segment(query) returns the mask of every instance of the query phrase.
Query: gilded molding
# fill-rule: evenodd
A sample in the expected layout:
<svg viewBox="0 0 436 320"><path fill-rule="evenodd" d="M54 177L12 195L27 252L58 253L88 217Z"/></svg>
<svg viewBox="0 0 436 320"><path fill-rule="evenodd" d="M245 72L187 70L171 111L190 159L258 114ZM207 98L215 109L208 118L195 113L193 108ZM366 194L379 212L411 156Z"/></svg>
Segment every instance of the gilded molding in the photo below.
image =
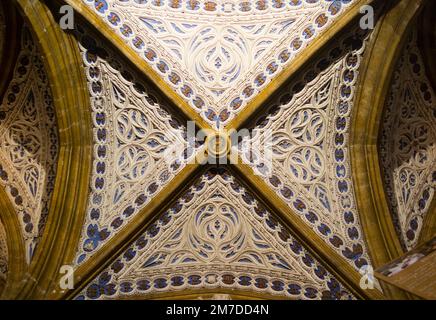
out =
<svg viewBox="0 0 436 320"><path fill-rule="evenodd" d="M375 268L382 266L402 254L402 250L393 225L382 180L377 147L381 119L395 64L403 46L409 27L422 7L423 1L407 0L403 0L388 5L386 13L381 19L370 41L362 67L361 75L362 79L358 87L351 131L351 161L358 209L370 255ZM385 294L392 298L404 298L403 294L397 290L384 286Z"/></svg>
<svg viewBox="0 0 436 320"><path fill-rule="evenodd" d="M178 198L189 184L208 168L206 166L202 166L198 164L188 164L171 182L171 184L165 186L158 195L151 200L126 226L111 239L102 246L90 259L86 261L75 270L75 286L74 290L68 291L62 290L52 293L50 299L62 298L71 299L87 285L92 280L108 265L114 260L145 230L155 217L159 216L171 204L172 200Z"/></svg>
<svg viewBox="0 0 436 320"><path fill-rule="evenodd" d="M48 9L41 1L33 0L15 0L22 14L35 35L43 54L43 59L48 75L53 97L58 125L60 144L57 172L54 191L51 201L47 223L41 242L38 247L25 279L25 286L15 298L44 299L58 284L60 275L59 270L62 265L67 265L73 260L78 239L79 239L87 201L87 195L91 163L91 146L92 142L90 125L89 102L85 78L81 66L81 61L74 37L62 31Z"/></svg>
<svg viewBox="0 0 436 320"><path fill-rule="evenodd" d="M339 21L308 49L309 54L302 55L301 59L292 64L278 77L274 80L256 100L256 107L247 108L246 115L239 115L234 122L241 124L252 114L261 107L269 95L287 81L291 75L305 65L332 37L360 14L358 8L365 4L372 3L372 1L360 1ZM139 214L139 218L132 220L123 232L110 241L92 258L92 262L88 262L78 268L76 273L80 286L75 292L79 290L102 269L101 263L106 264L108 258L121 251L126 245L123 241L133 234L138 234L135 230L137 224L143 225L141 229L156 215L156 211L162 211L152 203ZM185 102L180 99L155 73L146 63L137 57L135 53L113 34L113 31L100 21L96 15L85 6L80 3L74 3L69 0L65 1L70 4L89 22L98 28L101 34L114 45L152 81L159 86L176 105L182 106L182 112L189 118L198 121L197 115L189 114L188 106L184 106ZM344 265L344 260L331 251L319 237L310 230L310 244L316 244L317 251L322 250L316 256L330 257L333 253L334 258L329 267L337 273L340 269L340 279L347 279L346 283L353 289L353 293L362 298L379 298L383 296L378 292L374 291L370 293L362 291L358 286L361 277L356 271ZM242 180L251 180L254 176L247 167L242 176ZM267 198L272 193L266 185L265 188L255 189ZM294 215L287 206L283 205L282 211L287 212L287 222L292 221L290 217ZM158 203L165 202L167 198L159 197L154 200ZM176 187L183 182L183 180L179 175ZM66 297L73 297L75 293L66 293ZM208 125L201 122L199 127L207 127ZM306 238L301 232L300 237ZM239 170L244 165L238 165ZM281 199L276 203L282 203ZM304 230L308 228L304 224Z"/></svg>
<svg viewBox="0 0 436 320"><path fill-rule="evenodd" d="M82 229L82 224L86 210L91 168L92 146L90 108L85 77L75 38L60 29L48 8L38 0L15 0L35 33L43 52L56 108L60 137L60 147L57 177L46 228L27 277L28 281L17 297L24 298L45 299L71 298L81 290L124 250L148 226L152 219L168 207L172 199L182 193L192 180L206 170L208 166L189 165L167 186L120 232L109 241L90 259L76 269L75 276L76 288L70 292L63 291L57 286L60 266L73 261ZM377 151L377 143L380 119L394 66L405 34L409 26L425 0L398 0L382 19L371 40L362 70L362 79L359 86L354 113L351 148L353 175L360 216L372 260L376 267L390 261L402 252L391 221L381 177ZM364 299L382 299L386 297L376 290L364 290L359 287L361 276L302 221L266 184L250 167L240 162L230 168L255 194L293 230L295 237L309 248L315 257L325 262L329 271L339 279L358 297ZM272 95L318 54L329 41L359 15L359 8L376 0L360 0L355 5L306 49L305 53L293 62L262 91L230 124L229 128L239 128L253 115L257 113L268 99ZM65 0L109 42L114 46L189 119L194 120L200 128L211 128L191 107L166 84L146 62L141 59L105 24L80 1ZM17 275L6 285L15 287L22 271L20 255L15 255ZM11 216L11 205L5 202L4 192L0 189L0 209ZM9 236L12 231L7 231L13 249L20 253L20 242ZM386 296L405 297L387 288ZM209 291L186 293L185 297L194 297ZM14 229L13 222L6 218L5 228ZM434 202L429 216L434 217L435 207ZM235 295L252 296L242 292ZM155 298L166 298L162 295Z"/></svg>

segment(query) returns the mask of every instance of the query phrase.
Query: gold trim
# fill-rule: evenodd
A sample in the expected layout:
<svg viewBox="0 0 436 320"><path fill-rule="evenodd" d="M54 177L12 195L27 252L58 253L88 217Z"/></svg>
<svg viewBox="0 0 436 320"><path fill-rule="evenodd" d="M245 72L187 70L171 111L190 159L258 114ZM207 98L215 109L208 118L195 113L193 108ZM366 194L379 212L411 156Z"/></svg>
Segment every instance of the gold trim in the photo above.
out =
<svg viewBox="0 0 436 320"><path fill-rule="evenodd" d="M86 208L88 186L91 169L91 147L92 143L90 109L85 76L81 68L81 61L77 45L73 36L65 34L59 27L45 4L36 0L15 0L22 14L36 37L42 52L45 67L47 71L55 108L60 142L58 155L57 172L53 194L50 204L48 218L44 233L40 243L37 248L30 267L30 271L26 276L25 285L18 298L43 299L58 282L60 265L68 264L73 260L80 235Z"/></svg>
<svg viewBox="0 0 436 320"><path fill-rule="evenodd" d="M81 67L81 62L75 38L60 31L47 6L36 0L16 0L37 36L43 51L56 108L60 138L60 148L56 182L48 219L43 238L35 254L26 286L19 296L23 298L72 298L79 292L139 236L156 216L168 207L172 199L180 195L189 183L209 167L196 164L187 166L142 210L121 230L75 272L76 289L68 292L62 291L58 286L58 270L61 265L73 262L82 230L87 201L92 155L91 148L92 144L90 110L86 82ZM401 252L388 211L380 174L377 153L378 124L394 63L401 40L403 34L423 0L402 0L394 5L373 37L359 90L354 117L351 148L353 177L357 195L359 212L370 253L376 266L388 261ZM308 226L271 190L261 178L255 175L250 167L241 163L229 168L248 188L289 226L297 239L320 261L326 264L326 268L358 298L383 299L383 295L376 290L363 291L359 286L361 276ZM376 0L359 0L317 39L279 75L229 124L228 128L238 128L261 108L265 101L313 58L338 32L359 15L359 7ZM71 0L64 0L121 52L156 87L189 119L194 120L200 128L210 129L209 124L198 114L143 60L83 3Z"/></svg>
<svg viewBox="0 0 436 320"><path fill-rule="evenodd" d="M250 166L244 164L239 157L238 163L231 166L229 170L237 176L256 197L259 200L268 208L270 212L275 213L275 217L282 221L280 222L289 228L295 238L313 255L315 259L322 263L325 268L342 284L346 286L352 294L361 299L384 299L383 295L376 289L370 290L362 290L359 285L362 277L350 264L335 251L308 226L266 183L263 178L255 174Z"/></svg>
<svg viewBox="0 0 436 320"><path fill-rule="evenodd" d="M408 29L422 6L422 0L402 0L391 4L392 6L382 18L370 40L361 69L361 80L358 87L355 106L353 110L350 145L351 162L352 174L360 219L369 251L374 267L378 268L402 254L402 250L392 222L386 197L381 174L377 147L381 118L387 93L389 89L394 68L404 43ZM405 298L398 290L384 286L386 295L393 298Z"/></svg>
<svg viewBox="0 0 436 320"><path fill-rule="evenodd" d="M71 6L88 22L91 27L95 29L123 55L130 61L135 68L140 70L141 72L157 90L167 97L170 102L187 118L195 122L200 128L211 129L211 126L178 94L158 75L156 71L131 48L130 48L112 28L102 21L102 19L86 5L82 1L62 0Z"/></svg>
<svg viewBox="0 0 436 320"><path fill-rule="evenodd" d="M280 74L273 78L269 84L240 111L236 118L235 118L226 126L227 130L236 129L243 127L245 123L263 109L265 104L282 86L291 81L296 74L307 66L313 59L332 39L352 21L360 15L360 7L371 4L376 0L361 0L354 3L341 17L336 20L314 40L291 62L285 68Z"/></svg>
<svg viewBox="0 0 436 320"><path fill-rule="evenodd" d="M286 217L281 222L289 227L294 237L319 261L333 274L340 283L344 285L357 297L363 299L384 299L383 295L377 290L361 290L359 284L361 277L350 265L324 242L272 191L266 186L261 178L251 173L252 169L245 165L234 165L226 167L233 174L268 208L273 212L281 212L274 215L279 219ZM174 187L167 186L150 204L134 217L124 229L108 242L91 258L75 271L75 289L70 291L61 291L50 296L51 299L63 298L72 299L76 296L111 263L118 257L143 233L153 220L168 208L173 203L173 199L179 198L192 184L200 175L209 169L210 165L191 165L175 177ZM165 296L176 299L177 291L161 294L129 296L129 299L147 299L160 298ZM192 291L197 293L220 292L229 292L225 289L200 289ZM245 296L257 296L252 292L246 292ZM263 294L258 296L267 298L269 294ZM279 299L281 298L271 295L270 299Z"/></svg>
<svg viewBox="0 0 436 320"><path fill-rule="evenodd" d="M25 256L25 248L23 238L22 228L16 211L4 187L0 185L0 220L4 227L6 235L6 239L8 250L8 271L5 285L0 293L0 299L13 299L22 286L21 281L28 267ZM6 6L2 3L0 3L3 9L5 16L5 36L2 54L0 57L0 64L2 71L0 78L0 101L3 101L3 96L8 87L11 75L14 69L19 47L20 29L17 25L17 14L14 6Z"/></svg>
<svg viewBox="0 0 436 320"><path fill-rule="evenodd" d="M8 250L8 271L6 284L2 292L0 292L0 299L14 299L16 295L22 287L22 282L21 282L28 267L26 261L25 254L25 250L21 226L14 208L6 192L2 186L0 186L0 219L4 227L6 234L6 238Z"/></svg>
<svg viewBox="0 0 436 320"><path fill-rule="evenodd" d="M49 296L53 299L62 298L72 299L76 295L91 281L100 274L103 269L112 262L128 248L146 229L155 219L171 205L173 199L177 199L190 184L195 179L209 167L196 164L188 164L182 171L175 176L171 182L162 189L157 196L152 199L142 210L133 217L131 221L107 242L91 257L76 269L74 274L75 282L75 289L68 291L58 289Z"/></svg>

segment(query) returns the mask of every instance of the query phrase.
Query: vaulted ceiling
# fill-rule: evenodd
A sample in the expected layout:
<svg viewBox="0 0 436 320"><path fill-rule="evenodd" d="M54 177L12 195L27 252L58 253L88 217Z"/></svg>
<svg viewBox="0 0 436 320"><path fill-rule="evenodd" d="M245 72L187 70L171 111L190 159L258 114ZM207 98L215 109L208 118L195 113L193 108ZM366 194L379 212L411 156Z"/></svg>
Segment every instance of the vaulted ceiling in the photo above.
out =
<svg viewBox="0 0 436 320"><path fill-rule="evenodd" d="M0 290L4 298L102 299L201 298L215 294L266 299L371 299L408 297L404 292L376 281L371 288L372 271L414 247L436 232L434 189L436 178L436 100L432 54L436 31L430 22L434 6L431 1L397 0L392 2L363 0L228 1L56 0L38 1L12 0L0 5L0 63L6 72L0 76ZM62 30L60 8L66 4L75 9L73 30ZM374 9L374 28L364 30L360 24L365 4ZM61 287L64 266L73 269L74 287L69 290ZM216 150L209 143L218 136L232 145ZM218 161L206 164L198 160L205 156ZM231 132L239 132L238 139L232 140Z"/></svg>

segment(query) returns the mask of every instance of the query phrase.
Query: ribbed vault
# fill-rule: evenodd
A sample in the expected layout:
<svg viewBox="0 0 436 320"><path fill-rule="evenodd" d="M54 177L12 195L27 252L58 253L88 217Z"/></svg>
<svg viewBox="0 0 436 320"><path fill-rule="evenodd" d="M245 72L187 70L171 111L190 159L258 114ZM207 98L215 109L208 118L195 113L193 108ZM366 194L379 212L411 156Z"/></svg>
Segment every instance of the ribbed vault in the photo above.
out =
<svg viewBox="0 0 436 320"><path fill-rule="evenodd" d="M436 179L435 143L436 139L435 123L436 107L435 95L431 84L426 75L423 59L418 46L418 30L416 25L412 30L402 52L396 67L392 84L386 103L384 115L382 119L382 128L380 140L380 148L381 162L384 174L385 185L393 219L399 238L406 250L414 248L419 242L421 231L430 211L434 195L434 190Z"/></svg>
<svg viewBox="0 0 436 320"><path fill-rule="evenodd" d="M255 1L169 1L67 0L37 1L13 0L36 44L26 50L39 50L42 60L31 59L30 67L40 69L50 94L52 122L45 115L44 129L59 128L46 137L34 130L43 146L37 152L51 151L50 157L38 156L47 175L38 175L45 184L40 195L33 189L35 213L27 219L11 197L11 186L4 185L0 195L5 244L0 251L8 262L8 298L130 299L184 297L209 297L215 294L233 297L300 299L368 299L405 297L403 292L376 282L374 289L362 288L362 275L400 255L405 248L414 247L434 215L433 131L433 93L428 100L422 83L414 81L409 88L406 80L415 73L413 63L420 63L420 77L428 70L425 52L423 58L411 59L419 40L415 20L426 1L397 0L393 2L354 0ZM398 117L389 117L394 101L408 95L407 108L425 110L415 115L407 130L424 138L417 123L426 123L428 135L424 142L427 162L416 151L419 187L408 187L414 212L397 205L399 197L398 151L388 152L404 145L397 137ZM208 129L209 136L226 135L224 128L248 132L223 157L228 163L209 167L194 161L207 151L202 139L193 142L189 133ZM69 4L75 9L75 29L67 32L59 27L59 6ZM370 4L375 8L375 30L362 30L359 26L361 6ZM12 245L11 230L37 224L42 221L37 233L22 238L22 246ZM74 290L61 289L59 269L66 264L74 269ZM22 96L23 111L33 101L35 110L47 109L46 102L35 93ZM27 272L10 258L19 249L29 264ZM15 146L1 142L0 156ZM0 79L7 84L4 90L14 90L15 81ZM417 231L412 240L408 238L408 227ZM33 151L37 142L27 139L30 145ZM18 177L18 172L7 172L7 176ZM11 215L21 218L12 223ZM411 222L418 215L417 227ZM29 85L35 92L43 89Z"/></svg>

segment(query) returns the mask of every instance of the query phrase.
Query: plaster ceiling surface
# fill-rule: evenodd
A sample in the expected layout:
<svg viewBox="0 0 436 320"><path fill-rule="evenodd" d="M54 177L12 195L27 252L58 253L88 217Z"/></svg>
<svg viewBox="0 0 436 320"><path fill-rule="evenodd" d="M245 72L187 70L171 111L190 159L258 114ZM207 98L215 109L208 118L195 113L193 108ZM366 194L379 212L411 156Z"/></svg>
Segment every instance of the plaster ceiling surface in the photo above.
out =
<svg viewBox="0 0 436 320"><path fill-rule="evenodd" d="M350 0L297 0L287 1L275 0L241 1L229 0L219 1L181 1L173 0L163 1L123 0L82 0L108 25L112 28L121 39L154 68L159 76L163 79L197 112L214 127L223 127L253 99L273 78L299 55L303 54L305 48L339 17L356 1Z"/></svg>
<svg viewBox="0 0 436 320"><path fill-rule="evenodd" d="M426 217L429 213L434 196L434 191L436 180L436 128L435 124L436 106L436 98L432 86L425 73L425 68L420 50L418 46L418 30L416 26L406 43L396 66L382 121L381 135L379 147L384 181L394 223L399 237L405 249L412 250L419 242L419 237Z"/></svg>
<svg viewBox="0 0 436 320"><path fill-rule="evenodd" d="M12 79L9 84L0 106L0 184L4 186L11 202L17 212L21 227L21 232L25 243L27 263L30 263L36 246L42 234L47 219L49 203L53 188L56 174L58 147L58 136L56 118L49 83L40 52L28 27L23 27L21 34L21 49L17 58Z"/></svg>
<svg viewBox="0 0 436 320"><path fill-rule="evenodd" d="M84 289L77 295L76 299L112 299L136 296L146 297L155 294L193 289L213 290L219 288L245 290L296 299L354 299L353 295L308 252L270 212L226 170L210 169L194 182L183 195L173 202L168 210L162 214L121 254Z"/></svg>

